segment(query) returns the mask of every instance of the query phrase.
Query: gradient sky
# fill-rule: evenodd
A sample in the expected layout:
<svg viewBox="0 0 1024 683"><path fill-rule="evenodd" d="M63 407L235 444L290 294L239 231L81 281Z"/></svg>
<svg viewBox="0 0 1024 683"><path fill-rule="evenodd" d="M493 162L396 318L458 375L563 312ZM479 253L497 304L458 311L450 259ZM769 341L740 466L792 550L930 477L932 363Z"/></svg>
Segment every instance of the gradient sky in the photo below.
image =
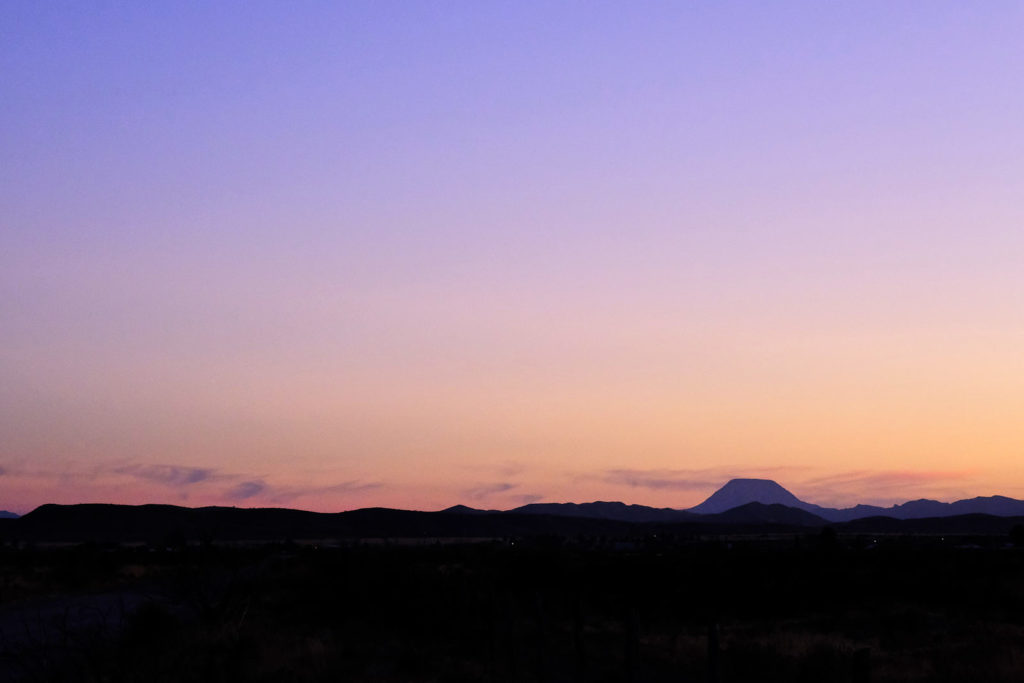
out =
<svg viewBox="0 0 1024 683"><path fill-rule="evenodd" d="M25 512L46 501L269 505L332 511L374 505L433 510L457 503L501 509L534 501L614 500L671 507L694 506L732 476L772 477L807 501L828 505L1001 494L1024 497L1024 5L1017 2L579 2L116 3L11 1L0 4L0 507Z"/></svg>

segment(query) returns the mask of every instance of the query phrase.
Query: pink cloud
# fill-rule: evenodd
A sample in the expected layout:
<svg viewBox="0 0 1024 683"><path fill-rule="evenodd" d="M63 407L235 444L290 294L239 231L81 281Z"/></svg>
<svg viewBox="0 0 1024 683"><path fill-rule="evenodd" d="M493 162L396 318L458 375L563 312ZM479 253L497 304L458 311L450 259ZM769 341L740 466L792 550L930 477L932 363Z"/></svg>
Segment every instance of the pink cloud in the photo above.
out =
<svg viewBox="0 0 1024 683"><path fill-rule="evenodd" d="M847 505L859 503L888 504L899 503L922 497L936 497L953 499L967 495L962 488L964 484L974 478L977 473L973 470L893 470L887 471L856 470L814 477L800 482L798 495L806 500L824 505Z"/></svg>
<svg viewBox="0 0 1024 683"><path fill-rule="evenodd" d="M483 499L493 495L507 492L517 487L517 484L508 482L497 482L480 485L463 491L463 495L475 500Z"/></svg>

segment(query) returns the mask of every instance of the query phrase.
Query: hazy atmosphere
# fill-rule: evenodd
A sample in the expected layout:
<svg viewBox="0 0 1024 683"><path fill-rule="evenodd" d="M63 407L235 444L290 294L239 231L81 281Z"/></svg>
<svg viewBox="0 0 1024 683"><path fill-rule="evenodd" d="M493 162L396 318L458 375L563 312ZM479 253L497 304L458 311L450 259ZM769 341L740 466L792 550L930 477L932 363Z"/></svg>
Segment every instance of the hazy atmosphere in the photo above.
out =
<svg viewBox="0 0 1024 683"><path fill-rule="evenodd" d="M24 513L43 503L109 502L292 507L326 512L370 506L508 508L530 502L611 500L681 508L695 505L732 477L771 477L804 500L832 506L997 494L1024 498L1024 7L1017 2L699 3L7 3L0 4L0 508Z"/></svg>

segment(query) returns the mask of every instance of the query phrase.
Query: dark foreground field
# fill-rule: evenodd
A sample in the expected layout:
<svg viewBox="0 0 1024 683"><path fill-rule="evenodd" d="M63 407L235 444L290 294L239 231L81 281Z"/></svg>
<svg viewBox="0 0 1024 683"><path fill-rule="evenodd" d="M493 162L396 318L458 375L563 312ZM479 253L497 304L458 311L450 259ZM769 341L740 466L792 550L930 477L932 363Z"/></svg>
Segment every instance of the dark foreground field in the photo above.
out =
<svg viewBox="0 0 1024 683"><path fill-rule="evenodd" d="M964 539L837 537L828 531L772 539L742 538L669 542L654 537L634 543L544 539L408 546L392 542L333 548L288 544L241 548L190 546L172 550L88 545L59 548L5 548L0 555L0 681L696 681L825 681L1019 681L1024 679L1024 551L991 538L977 544Z"/></svg>

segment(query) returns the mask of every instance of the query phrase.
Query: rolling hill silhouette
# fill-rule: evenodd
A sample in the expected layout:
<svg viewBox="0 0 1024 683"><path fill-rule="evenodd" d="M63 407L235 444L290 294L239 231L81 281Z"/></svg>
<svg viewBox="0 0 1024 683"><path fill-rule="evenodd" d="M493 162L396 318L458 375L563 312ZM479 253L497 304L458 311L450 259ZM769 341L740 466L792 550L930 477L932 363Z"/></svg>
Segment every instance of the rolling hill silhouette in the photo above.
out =
<svg viewBox="0 0 1024 683"><path fill-rule="evenodd" d="M782 525L801 527L810 527L823 526L829 523L825 519L801 509L777 503L750 502L706 517L722 523L733 524L759 524Z"/></svg>
<svg viewBox="0 0 1024 683"><path fill-rule="evenodd" d="M93 542L142 542L160 545L222 540L277 541L290 539L445 538L504 538L538 536L636 536L667 531L687 534L726 533L812 529L828 524L852 532L963 533L1005 534L1024 517L1024 502L1002 496L980 497L948 503L919 499L887 508L863 505L842 509L826 508L801 500L774 481L758 479L733 479L696 507L686 510L629 505L620 502L562 503L534 503L506 511L476 509L460 504L435 513L384 508L367 508L337 513L321 513L281 508L183 507L168 505L116 505L110 504L44 505L19 518L0 518L0 541Z"/></svg>

